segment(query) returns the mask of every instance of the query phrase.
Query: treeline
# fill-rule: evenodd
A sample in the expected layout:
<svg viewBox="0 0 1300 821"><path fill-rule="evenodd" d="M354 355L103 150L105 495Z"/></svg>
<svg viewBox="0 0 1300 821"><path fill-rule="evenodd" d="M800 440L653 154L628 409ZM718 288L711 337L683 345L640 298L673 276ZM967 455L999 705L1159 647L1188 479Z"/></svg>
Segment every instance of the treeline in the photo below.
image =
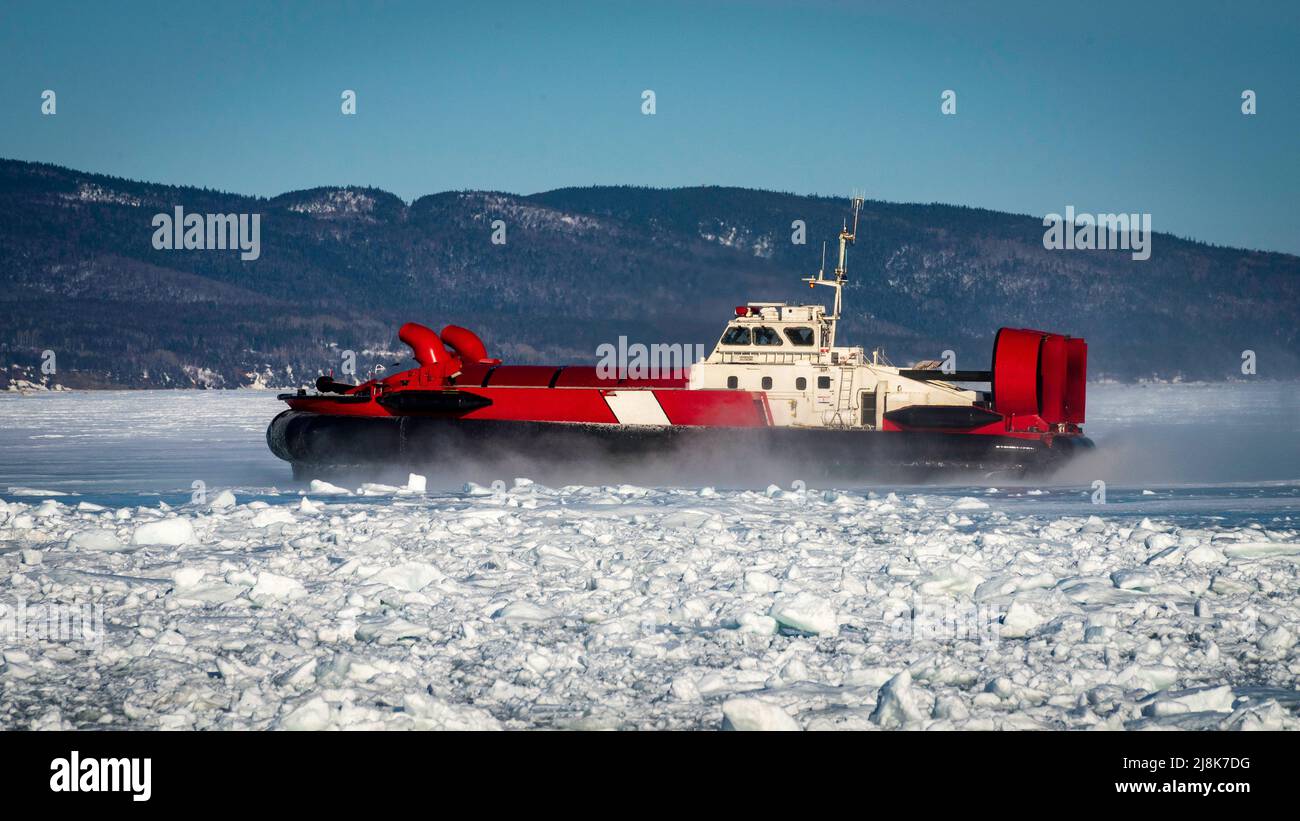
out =
<svg viewBox="0 0 1300 821"><path fill-rule="evenodd" d="M200 189L139 183L37 164L0 160L0 352L9 371L30 371L45 350L55 350L64 384L147 386L197 384L246 385L255 373L287 380L338 368L341 350L399 351L395 328L411 319L438 328L451 321L478 330L494 353L521 362L594 360L596 347L621 335L644 342L713 344L734 305L749 300L804 300L811 294L797 279L817 271L826 240L828 268L834 266L835 238L848 211L843 200L731 188L659 189L610 187L564 189L527 197L488 192L444 192L409 203L378 189L314 189L263 199ZM1043 249L1041 220L971 208L867 202L853 250L842 340L869 348L882 344L895 363L934 356L948 348L976 366L988 359L993 330L1002 325L1044 327L1089 338L1094 376L1220 378L1237 374L1242 350L1256 350L1262 376L1300 376L1295 317L1300 306L1300 258L1220 248L1156 235L1150 261L1133 261L1125 251L1060 252ZM260 257L247 263L234 251L153 249L151 217L180 205L189 213L260 213ZM393 357L376 353L361 366Z"/></svg>

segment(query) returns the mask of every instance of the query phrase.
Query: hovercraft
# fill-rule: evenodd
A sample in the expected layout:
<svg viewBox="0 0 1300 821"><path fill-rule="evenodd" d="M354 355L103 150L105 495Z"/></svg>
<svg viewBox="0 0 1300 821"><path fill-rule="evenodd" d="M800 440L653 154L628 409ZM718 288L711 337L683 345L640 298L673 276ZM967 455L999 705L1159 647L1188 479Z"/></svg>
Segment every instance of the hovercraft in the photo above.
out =
<svg viewBox="0 0 1300 821"><path fill-rule="evenodd" d="M880 352L836 345L847 266L847 247L854 242L861 199L854 199L853 228L840 231L838 265L830 278L823 271L802 281L834 289L834 305L753 302L738 306L711 353L701 361L663 374L652 368L624 367L507 365L489 356L483 341L468 329L449 324L439 333L417 323L404 324L397 335L412 351L417 367L353 385L322 375L313 394L303 390L278 396L290 407L272 420L266 436L274 455L291 463L298 479L330 469L380 465L391 467L504 463L517 456L550 465L595 461L611 469L673 454L701 456L736 467L749 456L807 478L866 478L881 469L916 468L925 471L975 470L985 474L1048 472L1079 450L1093 447L1081 430L1085 414L1087 346L1082 338L1032 329L1002 328L996 334L989 370L955 370L930 360L905 369L891 365Z"/></svg>

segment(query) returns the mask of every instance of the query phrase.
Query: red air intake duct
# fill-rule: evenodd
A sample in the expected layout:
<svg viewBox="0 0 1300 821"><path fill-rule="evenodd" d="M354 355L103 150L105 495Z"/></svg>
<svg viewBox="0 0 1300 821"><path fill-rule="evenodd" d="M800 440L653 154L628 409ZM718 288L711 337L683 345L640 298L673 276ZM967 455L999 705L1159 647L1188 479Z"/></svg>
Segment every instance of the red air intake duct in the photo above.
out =
<svg viewBox="0 0 1300 821"><path fill-rule="evenodd" d="M1038 415L1047 423L1071 422L1077 424L1083 422L1086 387L1086 341L1038 330L1004 328L999 330L995 341L993 363L993 394L995 411L1006 416L1021 415Z"/></svg>
<svg viewBox="0 0 1300 821"><path fill-rule="evenodd" d="M437 335L429 328L417 323L409 322L399 328L399 339L410 347L417 362L423 367L428 368L440 365L444 368L449 365L452 358ZM460 368L457 362L456 367L447 372L453 373Z"/></svg>
<svg viewBox="0 0 1300 821"><path fill-rule="evenodd" d="M1085 419L1086 378L1087 372L1087 343L1082 338L1068 338L1067 343L1067 375L1065 397L1065 421L1076 424L1083 424Z"/></svg>
<svg viewBox="0 0 1300 821"><path fill-rule="evenodd" d="M447 325L440 334L441 341L465 361L469 363L480 363L488 360L487 352L484 344L480 338L470 330L454 325Z"/></svg>
<svg viewBox="0 0 1300 821"><path fill-rule="evenodd" d="M1053 334L1044 334L1039 352L1038 375L1038 393L1041 417L1047 422L1059 422L1065 420L1065 402L1067 367L1067 340L1064 336Z"/></svg>
<svg viewBox="0 0 1300 821"><path fill-rule="evenodd" d="M993 361L993 390L995 410L1005 416L1038 414L1039 409L1037 390L1037 381L1039 354L1043 336L1041 331L1001 328L995 338Z"/></svg>

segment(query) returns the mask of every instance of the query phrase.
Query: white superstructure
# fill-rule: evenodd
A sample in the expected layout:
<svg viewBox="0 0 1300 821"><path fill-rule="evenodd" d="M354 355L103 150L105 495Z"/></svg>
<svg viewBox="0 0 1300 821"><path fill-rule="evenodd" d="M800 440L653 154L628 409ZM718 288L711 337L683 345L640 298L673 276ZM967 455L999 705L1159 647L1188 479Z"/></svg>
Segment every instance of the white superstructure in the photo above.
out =
<svg viewBox="0 0 1300 821"><path fill-rule="evenodd" d="M861 347L836 346L836 328L840 315L843 285L847 277L847 247L854 243L862 198L853 199L853 228L844 227L839 236L839 261L832 278L825 278L824 269L815 277L804 278L810 287L825 286L835 289L834 309L830 315L821 304L789 305L785 303L753 302L737 307L735 318L730 321L709 357L690 368L691 389L726 389L765 392L773 424L806 427L841 427L881 430L885 413L914 405L972 406L980 399L979 394L943 382L905 377L876 350L868 357ZM936 378L941 373L933 363L924 363L935 369Z"/></svg>

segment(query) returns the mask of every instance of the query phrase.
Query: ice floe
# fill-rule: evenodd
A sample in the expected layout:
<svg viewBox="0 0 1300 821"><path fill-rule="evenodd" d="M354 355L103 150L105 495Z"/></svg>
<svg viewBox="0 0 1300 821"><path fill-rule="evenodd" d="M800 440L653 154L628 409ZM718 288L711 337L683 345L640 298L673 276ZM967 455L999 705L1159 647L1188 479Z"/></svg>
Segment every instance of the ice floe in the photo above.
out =
<svg viewBox="0 0 1300 821"><path fill-rule="evenodd" d="M0 505L0 628L16 631L15 608L96 607L105 627L91 642L25 632L6 644L0 674L0 727L273 728L284 729L709 728L713 729L1298 728L1297 527L1285 519L1241 525L1197 524L1119 514L1086 503L1028 514L1009 493L968 497L918 491L674 489L628 485L548 487L521 479L433 494L414 475L403 485L344 488L315 481L277 504L220 490L206 503L115 507L18 496Z"/></svg>

